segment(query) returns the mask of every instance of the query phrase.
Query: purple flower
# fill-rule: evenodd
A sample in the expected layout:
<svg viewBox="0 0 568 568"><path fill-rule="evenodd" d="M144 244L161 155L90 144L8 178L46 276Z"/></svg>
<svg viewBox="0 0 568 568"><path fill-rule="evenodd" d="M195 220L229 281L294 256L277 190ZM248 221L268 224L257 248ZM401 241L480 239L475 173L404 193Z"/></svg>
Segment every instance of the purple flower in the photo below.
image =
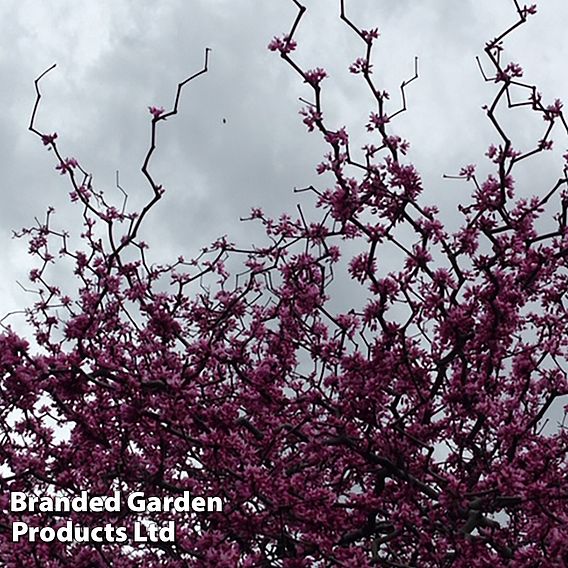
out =
<svg viewBox="0 0 568 568"><path fill-rule="evenodd" d="M149 106L148 108L151 115L152 114L154 118L154 119L158 119L165 111L166 110L162 107Z"/></svg>
<svg viewBox="0 0 568 568"><path fill-rule="evenodd" d="M56 166L56 170L59 170L61 175L63 175L66 173L71 172L71 170L77 167L78 167L78 163L76 159L74 158L66 158L66 159L62 161L59 165Z"/></svg>
<svg viewBox="0 0 568 568"><path fill-rule="evenodd" d="M372 43L374 39L379 39L377 38L381 35L380 34L377 27L369 30L361 30L361 34L367 43Z"/></svg>
<svg viewBox="0 0 568 568"><path fill-rule="evenodd" d="M278 51L282 54L287 54L295 50L297 46L297 42L289 38L287 34L280 37L275 36L268 45L268 49L271 51Z"/></svg>
<svg viewBox="0 0 568 568"><path fill-rule="evenodd" d="M46 145L52 144L58 136L56 132L52 134L44 134L41 136L43 144Z"/></svg>
<svg viewBox="0 0 568 568"><path fill-rule="evenodd" d="M355 62L350 65L349 70L352 74L366 73L371 74L372 64L368 60L368 59L360 57L355 60Z"/></svg>
<svg viewBox="0 0 568 568"><path fill-rule="evenodd" d="M473 164L469 164L461 169L459 175L465 177L468 181L472 179L475 174L475 170L476 166Z"/></svg>
<svg viewBox="0 0 568 568"><path fill-rule="evenodd" d="M305 80L313 86L317 86L322 80L328 76L324 69L318 67L314 69L306 71L305 74Z"/></svg>

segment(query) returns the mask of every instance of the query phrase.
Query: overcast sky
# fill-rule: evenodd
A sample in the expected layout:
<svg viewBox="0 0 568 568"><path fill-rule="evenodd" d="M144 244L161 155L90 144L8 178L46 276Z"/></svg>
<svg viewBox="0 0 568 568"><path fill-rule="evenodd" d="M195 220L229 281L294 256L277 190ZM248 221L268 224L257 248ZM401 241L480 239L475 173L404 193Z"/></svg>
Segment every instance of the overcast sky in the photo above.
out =
<svg viewBox="0 0 568 568"><path fill-rule="evenodd" d="M24 281L32 263L25 257L25 243L10 240L11 231L30 224L51 205L56 206L55 224L80 231L78 210L67 206L68 181L55 170L54 157L27 128L34 99L33 78L55 62L58 66L42 83L43 98L37 124L40 131L58 131L61 154L76 157L94 176L94 184L112 196L116 169L133 206L150 194L139 170L147 148L150 129L149 105L172 107L176 84L202 67L204 47L212 48L209 73L190 85L182 96L179 115L159 125L159 148L151 170L168 191L145 225L144 238L151 244L156 260L165 261L189 254L222 233L247 246L255 233L237 220L259 205L274 214L293 210L299 199L291 189L315 183L324 189L326 180L315 176L314 169L325 148L317 134L308 134L298 115L299 97L311 94L287 65L265 47L273 36L288 30L296 12L291 0L96 0L3 0L0 4L3 48L0 52L1 101L0 126L0 156L2 171L0 313L28 304L34 299L20 292L15 280ZM383 35L376 45L374 67L376 80L393 94L393 111L399 105L398 84L412 75L414 55L420 57L420 78L408 88L409 111L393 124L393 132L411 140L410 157L424 177L424 201L441 205L450 225L456 222L455 205L467 201L471 188L463 182L441 180L442 173L454 174L465 164L478 162L482 173L491 165L482 157L489 143L499 141L480 107L491 99L495 86L484 82L474 61L486 42L516 20L512 0L351 0L346 3L355 20L365 28L378 27ZM363 128L372 105L359 77L347 73L348 64L363 53L361 44L338 19L339 0L305 1L309 9L298 33L297 60L308 67L324 66L332 76L324 82L324 103L332 124L348 126L354 141L370 142ZM546 103L568 98L568 80L565 71L568 54L568 3L562 0L547 0L539 5L539 14L507 41L505 59L521 63L527 80L538 84ZM565 134L557 131L556 149L522 171L521 190L543 192L558 177L561 156L568 144ZM512 113L506 125L516 132L515 145L522 151L541 136L543 120L520 111Z"/></svg>

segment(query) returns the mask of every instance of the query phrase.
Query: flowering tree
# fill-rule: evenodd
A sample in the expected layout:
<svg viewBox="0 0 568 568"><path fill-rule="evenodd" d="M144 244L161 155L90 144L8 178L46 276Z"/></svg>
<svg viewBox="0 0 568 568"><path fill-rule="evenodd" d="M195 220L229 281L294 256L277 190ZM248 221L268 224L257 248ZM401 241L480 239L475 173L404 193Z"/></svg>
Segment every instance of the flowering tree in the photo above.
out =
<svg viewBox="0 0 568 568"><path fill-rule="evenodd" d="M457 233L446 231L435 206L420 205L421 176L405 158L409 145L392 131L393 119L406 109L406 87L417 75L402 83L399 111L375 79L372 56L379 32L352 22L341 0L341 19L360 38L363 52L348 71L359 76L376 101L366 126L371 142L359 152L351 148L347 131L327 122L321 94L327 71L303 68L294 60L295 34L307 8L293 0L299 12L289 32L268 44L314 92L300 112L309 131L320 132L330 149L316 171L331 181L324 190L312 186L300 192L314 197L322 216L310 221L303 212L274 219L253 208L251 216L266 230L267 244L246 250L221 237L196 258L162 266L150 265L138 234L143 220L165 193L150 171L159 126L176 114L184 86L207 71L208 50L203 69L179 84L172 110L151 107L151 143L142 167L151 191L147 205L134 213L108 202L79 161L61 153L56 135L37 130L41 74L30 129L57 158L56 168L72 185L71 197L82 213L81 248L72 249L69 233L53 228L49 210L45 221L23 231L39 264L30 274L40 299L28 313L37 349L8 328L0 337L0 401L3 469L0 556L5 567L114 566L118 567L389 566L403 567L562 566L568 565L567 435L564 423L542 430L556 402L568 393L565 367L568 331L566 322L568 167L554 186L529 199L515 198L514 169L519 163L551 148L554 125L568 129L560 100L546 105L534 86L523 81L521 66L505 61L503 40L537 10L514 2L516 22L487 45L481 71L497 90L485 109L496 135L487 153L494 172L478 180L473 164L463 167L458 176L474 187ZM148 514L155 523L176 520L176 540L126 544L108 534L105 543L23 538L13 543L11 524L18 522L56 529L70 520L82 528L107 523L131 528L140 515L134 512L11 512L10 492L38 495L111 495L115 490L156 496L211 495L222 497L223 510L208 513L165 511ZM497 116L497 108L526 106L544 118L544 134L531 150L518 151ZM343 270L350 276L354 295L365 299L363 308L336 314L330 306L334 277ZM50 264L72 263L77 294L67 295L47 278ZM379 255L385 243L398 247L405 264L396 272L381 271ZM242 257L242 272L230 279L227 259ZM344 242L358 246L361 252L343 260Z"/></svg>

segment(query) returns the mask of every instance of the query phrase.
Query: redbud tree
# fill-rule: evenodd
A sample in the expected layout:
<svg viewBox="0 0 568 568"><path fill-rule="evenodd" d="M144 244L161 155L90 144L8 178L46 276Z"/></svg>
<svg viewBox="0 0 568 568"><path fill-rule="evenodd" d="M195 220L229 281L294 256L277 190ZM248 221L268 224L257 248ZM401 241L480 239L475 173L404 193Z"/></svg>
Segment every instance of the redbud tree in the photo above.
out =
<svg viewBox="0 0 568 568"><path fill-rule="evenodd" d="M397 94L383 91L372 54L380 34L353 21L341 0L340 19L360 39L361 55L349 68L374 100L366 125L369 144L353 149L346 128L327 121L324 100L326 70L304 68L296 61L296 35L307 9L296 0L297 15L288 33L274 38L268 46L312 91L300 112L308 131L323 138L329 149L317 169L323 184L298 191L300 200L316 205L311 219L300 205L297 212L272 218L256 207L249 218L263 227L267 243L246 249L221 237L195 258L164 265L151 264L139 232L144 219L166 194L151 172L157 132L175 115L184 89L208 71L209 49L202 69L179 84L172 109L149 107L151 140L142 168L149 190L147 203L135 212L108 200L78 160L62 152L57 134L38 130L43 73L38 79L30 129L56 157L56 168L69 181L80 224L80 246L74 247L69 233L54 227L50 209L44 221L22 231L37 262L29 277L39 299L27 313L34 345L7 327L0 337L0 391L2 492L0 556L5 567L309 567L559 567L568 565L568 437L560 409L567 392L566 357L568 338L566 306L568 237L568 166L558 173L558 182L528 198L516 197L516 166L552 148L553 128L568 129L559 99L549 104L506 56L505 40L537 11L514 0L513 24L486 45L479 66L487 85L486 116L494 131L486 156L492 172L480 180L473 165L457 167L465 192L458 231L448 232L430 193L423 190L420 174L406 158L409 144L395 133L395 118L406 109L407 86L418 77L418 66ZM116 490L156 496L198 495L222 497L224 510L210 513L164 512L147 515L155 523L176 520L176 541L139 544L11 540L11 524L17 521L57 528L69 520L86 527L109 523L131 527L142 515L124 509L119 513L10 513L9 492L20 491L30 495L109 495ZM542 118L543 135L530 149L516 149L499 115L522 105ZM357 306L340 314L331 307L333 283L340 273L348 277ZM73 268L72 295L49 279L51 265ZM388 272L381 266L381 252L388 244L404 261L399 270Z"/></svg>

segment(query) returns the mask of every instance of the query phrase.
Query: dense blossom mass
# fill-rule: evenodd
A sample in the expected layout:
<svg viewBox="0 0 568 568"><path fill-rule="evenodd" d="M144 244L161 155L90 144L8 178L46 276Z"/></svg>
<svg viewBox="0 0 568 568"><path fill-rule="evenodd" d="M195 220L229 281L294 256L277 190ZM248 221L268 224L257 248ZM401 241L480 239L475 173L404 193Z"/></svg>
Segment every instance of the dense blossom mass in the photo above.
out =
<svg viewBox="0 0 568 568"><path fill-rule="evenodd" d="M485 109L496 136L486 154L491 173L479 179L474 165L465 165L457 176L472 186L472 199L461 207L461 228L449 233L423 186L420 174L405 158L410 145L392 130L397 115L406 109L406 87L418 74L401 84L402 108L378 85L380 69L370 61L380 31L364 30L350 19L341 0L341 19L362 41L363 53L349 68L375 99L367 124L361 125L370 142L361 151L351 147L347 129L327 122L322 94L328 73L319 66L305 71L293 57L300 49L294 37L307 9L294 0L298 13L291 30L268 44L305 83L313 97L300 112L307 129L321 135L330 149L317 169L324 185L299 192L307 202L313 195L316 213L284 214L276 220L253 208L250 219L265 227L266 242L247 251L221 237L196 258L167 265L151 265L138 232L145 217L165 193L149 171L160 123L176 113L183 87L207 71L208 51L203 69L179 84L173 110L151 106L151 144L142 169L152 193L146 205L136 213L109 203L77 159L61 155L56 134L41 133L36 127L42 75L36 81L37 98L30 126L57 159L56 169L72 183L71 198L81 210L81 246L74 249L70 235L53 227L52 209L40 225L22 231L38 264L29 276L40 298L28 313L34 346L7 327L0 337L0 399L2 472L0 558L6 568L35 567L324 567L560 567L568 565L568 437L565 425L567 329L568 167L559 172L558 182L528 198L516 196L515 166L551 148L553 127L568 130L559 99L547 105L535 87L525 82L520 64L505 61L504 40L537 9L513 2L517 21L484 48L487 60L479 63L493 97ZM78 526L137 527L143 512L9 512L10 492L72 497L86 491L92 496L136 493L163 498L183 495L220 496L224 507L210 512L153 512L146 517L159 525L175 521L175 541L126 543L116 542L11 541L13 522L58 529L71 521ZM523 105L543 118L543 136L530 150L517 150L497 115ZM354 308L338 314L331 302L339 273L350 279ZM54 264L73 267L74 294L52 284L48 269ZM396 248L403 262L397 271L386 272L380 261L384 247ZM240 256L243 268L236 279L227 272Z"/></svg>

